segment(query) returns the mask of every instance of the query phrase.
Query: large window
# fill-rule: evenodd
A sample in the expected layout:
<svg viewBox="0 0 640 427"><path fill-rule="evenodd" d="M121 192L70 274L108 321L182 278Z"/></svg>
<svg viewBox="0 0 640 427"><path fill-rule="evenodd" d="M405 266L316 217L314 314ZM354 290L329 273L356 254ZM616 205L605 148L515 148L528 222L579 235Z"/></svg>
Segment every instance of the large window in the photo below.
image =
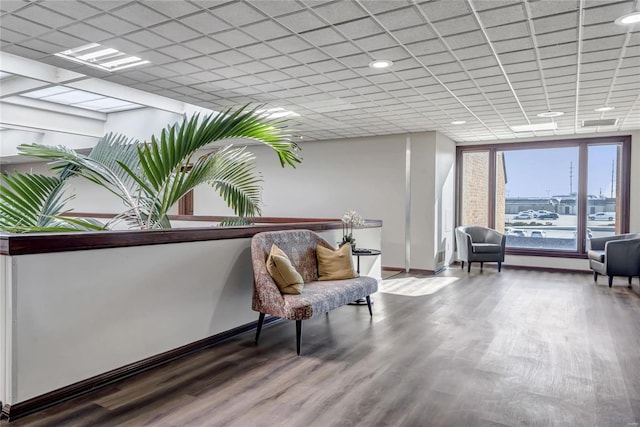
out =
<svg viewBox="0 0 640 427"><path fill-rule="evenodd" d="M488 226L507 234L507 250L511 253L575 256L581 256L589 249L589 239L628 231L630 137L606 137L589 139L458 147L458 224Z"/></svg>

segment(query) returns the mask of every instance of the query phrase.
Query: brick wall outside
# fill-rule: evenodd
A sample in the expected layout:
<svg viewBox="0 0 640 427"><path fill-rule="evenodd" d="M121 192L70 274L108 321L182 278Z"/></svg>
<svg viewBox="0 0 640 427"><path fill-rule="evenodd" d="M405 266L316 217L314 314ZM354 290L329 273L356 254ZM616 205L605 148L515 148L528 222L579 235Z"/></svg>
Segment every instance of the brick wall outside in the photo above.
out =
<svg viewBox="0 0 640 427"><path fill-rule="evenodd" d="M504 233L506 218L506 181L504 160L504 156L502 152L496 154L496 195L495 228L498 232Z"/></svg>
<svg viewBox="0 0 640 427"><path fill-rule="evenodd" d="M461 225L474 225L488 227L488 210L489 190L488 185L489 163L489 152L463 152L462 167L463 172L462 183L462 198Z"/></svg>
<svg viewBox="0 0 640 427"><path fill-rule="evenodd" d="M489 152L465 152L463 156L463 169L461 225L475 225L488 227L489 197ZM496 158L496 196L495 227L498 231L503 232L506 218L505 204L506 196L506 179L504 169L504 155L500 152Z"/></svg>

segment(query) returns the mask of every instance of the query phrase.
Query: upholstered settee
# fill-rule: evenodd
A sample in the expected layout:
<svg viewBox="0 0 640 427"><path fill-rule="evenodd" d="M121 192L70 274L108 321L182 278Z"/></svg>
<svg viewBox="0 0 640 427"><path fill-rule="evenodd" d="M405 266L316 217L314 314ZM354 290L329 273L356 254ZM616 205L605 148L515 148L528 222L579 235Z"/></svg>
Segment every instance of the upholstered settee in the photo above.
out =
<svg viewBox="0 0 640 427"><path fill-rule="evenodd" d="M501 271L501 265L504 260L505 252L506 236L498 231L484 227L476 226L460 226L455 229L456 242L458 259L461 261L463 269L466 261L468 264L468 272L470 272L472 262L480 262L482 270L484 262L497 262L498 266L498 271Z"/></svg>
<svg viewBox="0 0 640 427"><path fill-rule="evenodd" d="M377 291L378 285L377 279L364 276L341 280L318 281L318 267L316 253L316 244L333 250L333 246L311 230L292 230L257 233L252 239L251 248L254 275L253 310L259 312L258 324L255 341L258 342L264 320L266 314L296 321L297 354L300 354L302 321L325 313L359 299L366 298L370 316L372 314L369 296ZM289 257L293 267L299 272L304 281L304 286L301 294L282 294L274 280L268 272L266 262L273 243Z"/></svg>
<svg viewBox="0 0 640 427"><path fill-rule="evenodd" d="M608 281L609 287L612 287L614 276L628 277L629 286L631 286L632 278L636 276L640 277L640 233L633 233L631 234L624 234L591 239L591 249L588 253L589 265L593 271L594 281L597 281L598 274L604 275L608 276Z"/></svg>

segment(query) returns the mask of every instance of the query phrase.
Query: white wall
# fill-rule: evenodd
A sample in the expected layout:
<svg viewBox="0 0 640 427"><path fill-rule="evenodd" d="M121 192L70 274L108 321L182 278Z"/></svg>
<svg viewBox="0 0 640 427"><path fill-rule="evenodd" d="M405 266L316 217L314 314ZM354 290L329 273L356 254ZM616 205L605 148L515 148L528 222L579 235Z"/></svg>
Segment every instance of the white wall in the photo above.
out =
<svg viewBox="0 0 640 427"><path fill-rule="evenodd" d="M456 146L454 141L442 134L436 133L435 162L435 207L434 230L434 253L435 257L433 270L437 270L454 262L455 237L454 233L455 213L455 190Z"/></svg>
<svg viewBox="0 0 640 427"><path fill-rule="evenodd" d="M257 155L257 168L264 176L263 191L263 216L339 218L348 210L355 210L366 218L383 220L383 265L388 266L404 266L404 159L405 135L394 135L381 137L359 138L337 141L308 142L301 144L303 161L295 170L289 167L282 168L276 155L272 149L262 145L247 147ZM194 214L199 215L232 215L231 211L209 186L203 186L196 189L194 196ZM359 231L354 232L357 245L361 243L358 239Z"/></svg>
<svg viewBox="0 0 640 427"><path fill-rule="evenodd" d="M0 332L0 399L5 403L14 404L88 378L257 320L257 314L251 310L253 279L249 238L220 240L14 256L0 256L0 267L8 263L10 268L0 276L0 313L3 317ZM381 235L380 228L360 229L360 238L369 248L380 248ZM361 274L380 278L380 257L363 257L361 264ZM329 242L338 238L341 230L332 230L319 233ZM369 319L366 309L361 313Z"/></svg>

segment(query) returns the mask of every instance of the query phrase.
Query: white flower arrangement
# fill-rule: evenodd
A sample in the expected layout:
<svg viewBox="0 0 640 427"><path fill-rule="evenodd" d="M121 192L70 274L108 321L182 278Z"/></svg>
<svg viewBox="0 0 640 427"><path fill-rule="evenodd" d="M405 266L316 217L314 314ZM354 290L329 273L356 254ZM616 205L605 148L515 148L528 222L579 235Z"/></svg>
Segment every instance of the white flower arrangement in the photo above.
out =
<svg viewBox="0 0 640 427"><path fill-rule="evenodd" d="M343 236L342 240L341 245L348 243L353 247L355 247L355 239L353 236L353 229L363 226L365 223L365 221L356 211L350 210L343 216L341 220L343 224Z"/></svg>

